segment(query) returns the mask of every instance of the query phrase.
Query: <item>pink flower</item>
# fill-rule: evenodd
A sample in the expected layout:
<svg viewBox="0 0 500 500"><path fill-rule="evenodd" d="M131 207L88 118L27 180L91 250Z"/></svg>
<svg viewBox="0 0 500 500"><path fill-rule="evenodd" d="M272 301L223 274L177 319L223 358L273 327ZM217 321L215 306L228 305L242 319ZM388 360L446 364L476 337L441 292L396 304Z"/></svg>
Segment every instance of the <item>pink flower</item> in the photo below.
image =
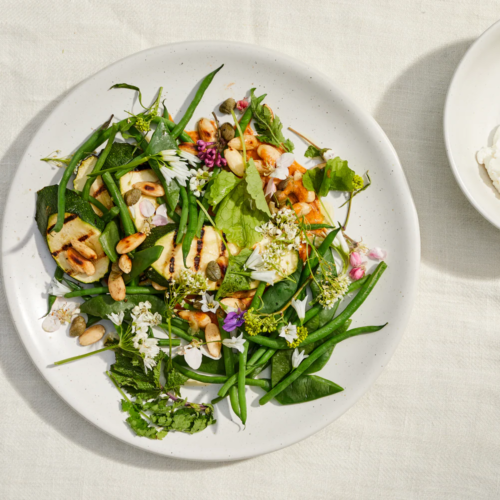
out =
<svg viewBox="0 0 500 500"><path fill-rule="evenodd" d="M155 208L153 204L148 200L142 200L139 205L140 210L142 215L147 218L153 216L155 212Z"/></svg>
<svg viewBox="0 0 500 500"><path fill-rule="evenodd" d="M156 213L152 220L152 223L156 226L163 226L168 224L169 223L169 219L167 213L166 206L167 205L163 204L157 208Z"/></svg>
<svg viewBox="0 0 500 500"><path fill-rule="evenodd" d="M239 111L244 111L249 105L249 103L246 96L245 98L237 102L236 106Z"/></svg>
<svg viewBox="0 0 500 500"><path fill-rule="evenodd" d="M379 247L373 247L368 253L368 257L373 260L383 260L387 257L387 252Z"/></svg>
<svg viewBox="0 0 500 500"><path fill-rule="evenodd" d="M365 273L365 269L362 267L355 267L353 268L352 268L349 274L354 281L356 281L364 277Z"/></svg>
<svg viewBox="0 0 500 500"><path fill-rule="evenodd" d="M266 198L267 196L271 196L277 191L276 184L275 184L273 179L271 177L268 182L266 186L265 194Z"/></svg>
<svg viewBox="0 0 500 500"><path fill-rule="evenodd" d="M360 253L356 252L352 252L350 255L350 263L352 267L358 267L362 265L364 261Z"/></svg>

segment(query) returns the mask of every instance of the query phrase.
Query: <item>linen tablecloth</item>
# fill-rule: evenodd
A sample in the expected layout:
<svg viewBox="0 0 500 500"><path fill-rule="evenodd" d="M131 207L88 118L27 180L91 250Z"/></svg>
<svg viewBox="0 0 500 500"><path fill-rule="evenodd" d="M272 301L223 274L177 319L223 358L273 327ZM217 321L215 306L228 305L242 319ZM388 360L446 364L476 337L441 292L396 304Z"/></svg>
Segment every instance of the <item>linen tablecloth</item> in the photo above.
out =
<svg viewBox="0 0 500 500"><path fill-rule="evenodd" d="M58 397L40 377L21 344L7 311L3 287L0 308L0 498L9 499L227 498L320 499L491 499L500 497L500 352L499 348L500 292L500 234L473 209L457 186L449 168L443 143L442 120L444 97L455 67L473 40L500 17L499 3L493 0L378 0L336 1L262 0L169 2L156 0L102 1L0 0L0 104L1 210L14 173L27 143L53 108L78 82L118 59L146 48L177 41L207 39L245 41L277 50L307 62L326 74L378 120L398 151L416 201L422 235L422 259L418 296L409 325L397 352L373 388L345 416L312 437L287 449L239 463L194 463L169 459L142 452L115 440L82 419Z"/></svg>

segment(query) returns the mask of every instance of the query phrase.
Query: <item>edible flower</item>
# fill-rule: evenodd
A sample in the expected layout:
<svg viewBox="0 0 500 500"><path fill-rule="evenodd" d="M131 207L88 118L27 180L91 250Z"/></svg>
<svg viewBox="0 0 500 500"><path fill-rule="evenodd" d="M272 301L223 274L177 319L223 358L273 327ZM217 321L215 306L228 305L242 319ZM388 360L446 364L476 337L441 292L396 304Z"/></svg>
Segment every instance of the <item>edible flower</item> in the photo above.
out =
<svg viewBox="0 0 500 500"><path fill-rule="evenodd" d="M337 300L341 298L347 293L349 285L349 279L346 275L336 276L328 271L320 283L320 292L317 297L317 302L327 309L331 309L335 304Z"/></svg>
<svg viewBox="0 0 500 500"><path fill-rule="evenodd" d="M160 166L160 171L168 184L170 184L174 179L178 181L181 186L186 187L187 183L191 176L191 173L187 166L184 162L178 161L173 161L167 165Z"/></svg>
<svg viewBox="0 0 500 500"><path fill-rule="evenodd" d="M146 218L152 217L155 213L155 208L151 201L145 199L140 202L139 206L141 214Z"/></svg>
<svg viewBox="0 0 500 500"><path fill-rule="evenodd" d="M294 341L291 342L287 340L288 347L291 348L295 348L299 346L306 339L308 335L308 331L306 327L304 326L299 326L297 329L297 336Z"/></svg>
<svg viewBox="0 0 500 500"><path fill-rule="evenodd" d="M298 367L304 359L308 357L310 355L305 354L305 350L303 350L299 352L298 348L295 348L292 355L292 365L293 369L299 368Z"/></svg>
<svg viewBox="0 0 500 500"><path fill-rule="evenodd" d="M124 317L124 313L125 312L121 311L118 313L112 313L107 315L108 319L112 321L112 323L116 325L116 326L120 326L122 324Z"/></svg>
<svg viewBox="0 0 500 500"><path fill-rule="evenodd" d="M222 344L227 347L236 349L240 352L244 352L244 345L246 341L243 337L243 333L241 333L239 337L234 337L222 340Z"/></svg>
<svg viewBox="0 0 500 500"><path fill-rule="evenodd" d="M204 292L200 301L202 306L201 305L201 310L204 312L209 312L216 313L216 312L219 307L219 302L214 299L214 296L206 292Z"/></svg>
<svg viewBox="0 0 500 500"><path fill-rule="evenodd" d="M291 304L292 306L295 310L298 316L301 321L305 318L306 308L307 303L309 299L306 297L302 300L292 299Z"/></svg>
<svg viewBox="0 0 500 500"><path fill-rule="evenodd" d="M365 273L365 271L364 266L360 267L355 267L350 270L349 274L354 281L356 281L364 277Z"/></svg>
<svg viewBox="0 0 500 500"><path fill-rule="evenodd" d="M62 282L58 281L57 279L53 278L49 285L48 293L51 295L58 297L62 297L63 296L67 293L71 292L71 290L67 285Z"/></svg>
<svg viewBox="0 0 500 500"><path fill-rule="evenodd" d="M203 161L208 168L213 168L216 166L222 167L227 165L226 161L219 152L216 147L216 143L212 142L207 142L200 140L197 141L198 158Z"/></svg>
<svg viewBox="0 0 500 500"><path fill-rule="evenodd" d="M288 343L292 343L298 338L297 327L291 323L288 323L288 325L282 327L280 331L279 336L285 338L285 339Z"/></svg>
<svg viewBox="0 0 500 500"><path fill-rule="evenodd" d="M201 161L197 156L190 153L186 151L181 150L177 153L181 158L187 161L191 166L196 168Z"/></svg>
<svg viewBox="0 0 500 500"><path fill-rule="evenodd" d="M236 106L236 108L240 111L244 111L249 105L248 99L249 98L245 97L241 100L237 101Z"/></svg>
<svg viewBox="0 0 500 500"><path fill-rule="evenodd" d="M167 225L170 221L169 217L168 219L166 204L161 204L156 210L156 212L152 220L152 224L156 226L162 226Z"/></svg>
<svg viewBox="0 0 500 500"><path fill-rule="evenodd" d="M255 270L250 273L250 278L253 280L262 281L268 283L269 285L273 285L276 279L276 270L260 271Z"/></svg>
<svg viewBox="0 0 500 500"><path fill-rule="evenodd" d="M203 356L216 360L221 358L221 354L217 357L212 356L209 352L207 348L200 339L195 338L188 344L183 340L181 340L182 344L175 354L184 356L185 361L192 369L196 369L200 368L202 361Z"/></svg>
<svg viewBox="0 0 500 500"><path fill-rule="evenodd" d="M47 332L54 332L58 330L62 324L70 323L74 317L80 313L80 309L76 303L62 301L61 303L56 301L53 306L49 315L44 320L42 324L43 330Z"/></svg>
<svg viewBox="0 0 500 500"><path fill-rule="evenodd" d="M286 179L289 175L289 167L295 162L293 153L284 153L276 160L276 168L270 175L271 178L277 178L281 180Z"/></svg>
<svg viewBox="0 0 500 500"><path fill-rule="evenodd" d="M375 247L370 250L369 251L367 255L370 259L375 260L384 260L387 256L387 252L379 247Z"/></svg>
<svg viewBox="0 0 500 500"><path fill-rule="evenodd" d="M247 260L244 266L249 269L256 270L261 267L264 263L264 261L262 257L259 252L259 248L257 246L253 251L252 253Z"/></svg>
<svg viewBox="0 0 500 500"><path fill-rule="evenodd" d="M271 177L268 182L266 186L265 193L264 193L266 197L272 196L277 190L276 185L273 179Z"/></svg>
<svg viewBox="0 0 500 500"><path fill-rule="evenodd" d="M228 332L232 332L237 328L242 326L245 321L244 317L246 312L239 309L237 311L228 313L224 320L223 329Z"/></svg>
<svg viewBox="0 0 500 500"><path fill-rule="evenodd" d="M350 255L350 258L349 258L351 266L356 267L358 267L362 265L364 261L360 253L356 252L352 252Z"/></svg>

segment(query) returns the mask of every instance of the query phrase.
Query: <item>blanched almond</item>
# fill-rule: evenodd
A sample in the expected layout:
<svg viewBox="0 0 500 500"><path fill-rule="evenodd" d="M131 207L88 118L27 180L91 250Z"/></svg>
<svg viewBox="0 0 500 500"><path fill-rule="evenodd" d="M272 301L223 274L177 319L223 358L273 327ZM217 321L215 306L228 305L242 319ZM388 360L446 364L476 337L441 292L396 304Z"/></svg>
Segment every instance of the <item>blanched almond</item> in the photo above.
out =
<svg viewBox="0 0 500 500"><path fill-rule="evenodd" d="M122 276L118 276L114 279L111 279L111 275L108 283L109 292L112 298L116 301L121 301L125 299L126 293L126 289L124 281Z"/></svg>
<svg viewBox="0 0 500 500"><path fill-rule="evenodd" d="M270 165L275 167L276 161L282 154L277 148L267 144L263 144L258 147L257 152L260 158Z"/></svg>
<svg viewBox="0 0 500 500"><path fill-rule="evenodd" d="M299 202L294 204L293 204L292 208L293 208L297 216L303 216L307 215L311 212L312 208L308 203L303 202Z"/></svg>
<svg viewBox="0 0 500 500"><path fill-rule="evenodd" d="M92 276L95 272L95 267L93 263L86 259L78 252L71 247L67 251L66 256L69 264L74 271L85 274L88 276Z"/></svg>
<svg viewBox="0 0 500 500"><path fill-rule="evenodd" d="M122 272L127 274L131 272L132 268L132 261L128 255L124 254L122 255L121 255L119 259L118 264L119 267Z"/></svg>
<svg viewBox="0 0 500 500"><path fill-rule="evenodd" d="M96 260L97 258L97 253L83 242L82 242L77 239L73 239L71 242L71 246L79 253L85 258L91 260Z"/></svg>
<svg viewBox="0 0 500 500"><path fill-rule="evenodd" d="M178 146L181 151L184 151L193 155L198 156L198 150L195 144L193 143L182 143Z"/></svg>
<svg viewBox="0 0 500 500"><path fill-rule="evenodd" d="M80 345L85 346L93 344L97 342L102 339L105 333L105 328L101 325L94 325L86 329L84 333L80 335L79 339Z"/></svg>
<svg viewBox="0 0 500 500"><path fill-rule="evenodd" d="M165 195L165 192L163 187L161 184L153 182L140 182L133 184L133 189L139 189L143 194L154 197L161 197Z"/></svg>
<svg viewBox="0 0 500 500"><path fill-rule="evenodd" d="M111 281L116 279L121 276L122 276L123 273L119 266L119 263L117 262L113 262L115 263L112 263L110 274L108 279Z"/></svg>
<svg viewBox="0 0 500 500"><path fill-rule="evenodd" d="M135 249L146 239L146 234L139 232L126 237L119 241L116 247L116 252L120 254L125 254L130 252Z"/></svg>
<svg viewBox="0 0 500 500"><path fill-rule="evenodd" d="M198 132L201 140L208 142L214 142L216 139L216 128L210 120L206 118L202 118L198 124Z"/></svg>
<svg viewBox="0 0 500 500"><path fill-rule="evenodd" d="M160 291L166 290L168 288L163 286L162 286L157 283L153 281L152 280L151 284L154 289Z"/></svg>
<svg viewBox="0 0 500 500"><path fill-rule="evenodd" d="M244 175L245 170L245 166L244 164L242 155L235 149L228 147L224 152L224 156L227 162L228 166L234 174L240 177Z"/></svg>
<svg viewBox="0 0 500 500"><path fill-rule="evenodd" d="M196 331L200 329L204 329L207 325L211 323L210 317L206 314L202 312L192 311L186 310L182 310L178 312L180 318L187 320L191 328Z"/></svg>
<svg viewBox="0 0 500 500"><path fill-rule="evenodd" d="M222 344L221 343L221 337L220 332L218 327L215 323L211 323L206 326L205 331L205 338L207 343L206 345L209 352L212 356L216 357L220 356Z"/></svg>
<svg viewBox="0 0 500 500"><path fill-rule="evenodd" d="M241 299L230 297L226 297L220 301L223 305L234 308L235 309L247 310L251 303L253 299L252 297Z"/></svg>
<svg viewBox="0 0 500 500"><path fill-rule="evenodd" d="M244 139L245 145L246 150L252 150L257 148L260 144L258 140L255 136L251 135L244 135ZM229 141L227 146L237 150L242 151L243 147L242 146L242 142L240 137L236 137Z"/></svg>

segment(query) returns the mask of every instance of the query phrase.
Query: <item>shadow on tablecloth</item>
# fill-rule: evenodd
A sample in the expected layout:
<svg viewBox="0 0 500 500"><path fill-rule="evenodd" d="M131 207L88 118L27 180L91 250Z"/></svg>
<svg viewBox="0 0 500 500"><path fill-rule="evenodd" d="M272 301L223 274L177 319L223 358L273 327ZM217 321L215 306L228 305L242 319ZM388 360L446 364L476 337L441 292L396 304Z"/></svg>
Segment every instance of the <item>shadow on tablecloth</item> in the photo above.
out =
<svg viewBox="0 0 500 500"><path fill-rule="evenodd" d="M497 260L500 247L500 232L480 215L472 206L460 190L450 169L445 149L443 129L443 114L446 95L454 70L474 40L464 40L443 47L424 56L402 73L391 85L380 101L375 113L375 117L389 137L399 155L413 194L419 217L422 241L422 260L427 264L447 273L479 279L493 279L500 276L500 267L488 264Z"/></svg>

